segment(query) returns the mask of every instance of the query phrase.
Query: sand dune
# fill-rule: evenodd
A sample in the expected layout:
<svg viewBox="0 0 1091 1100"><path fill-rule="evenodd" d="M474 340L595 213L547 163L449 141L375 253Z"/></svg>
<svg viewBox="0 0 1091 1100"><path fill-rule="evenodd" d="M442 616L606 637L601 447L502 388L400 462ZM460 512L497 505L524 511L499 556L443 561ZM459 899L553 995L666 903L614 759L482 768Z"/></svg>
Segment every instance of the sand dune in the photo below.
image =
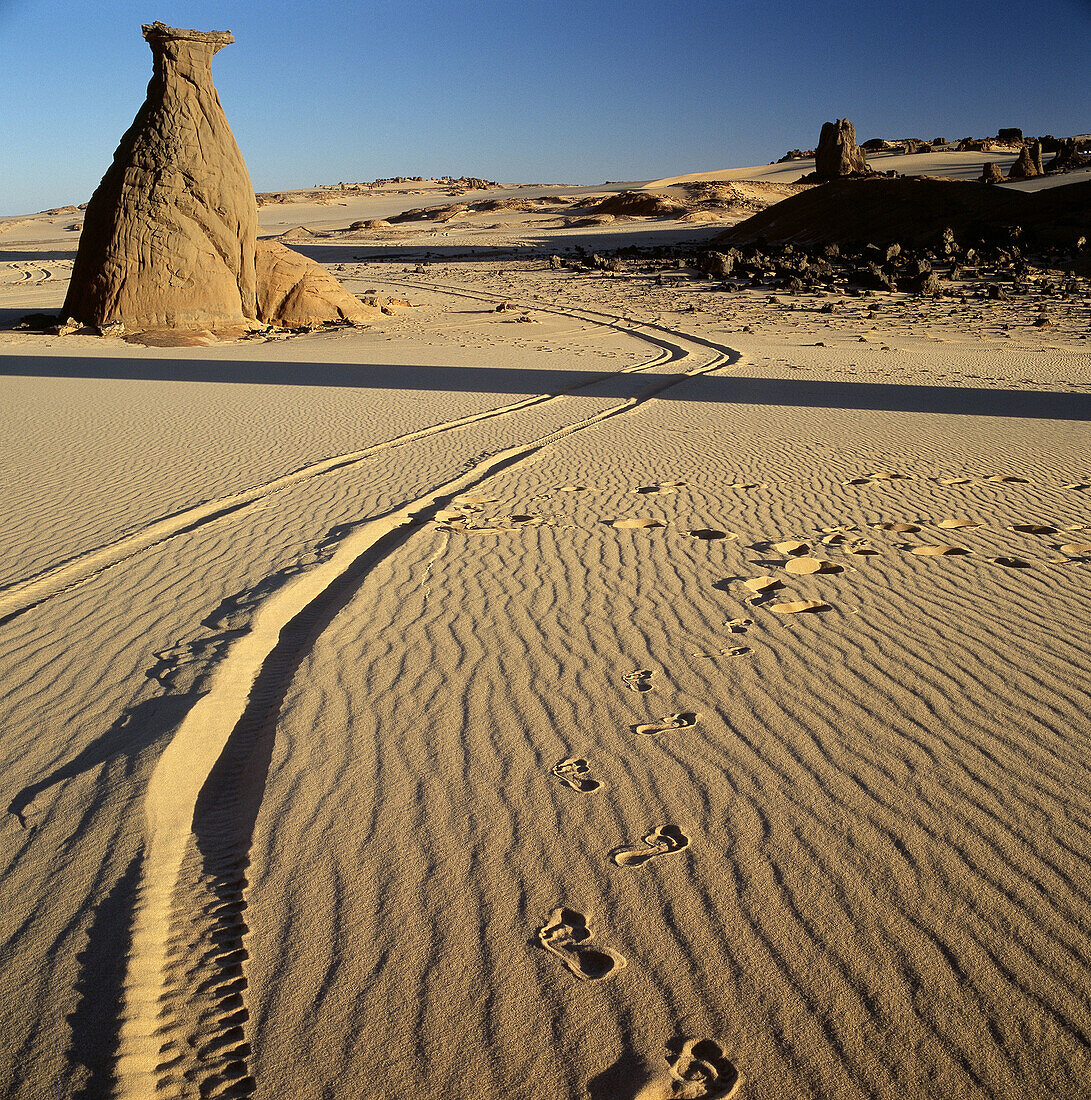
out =
<svg viewBox="0 0 1091 1100"><path fill-rule="evenodd" d="M628 1098L1083 1097L1091 1062L1091 784L1088 777L1087 573L1091 561L1090 370L1087 294L1055 301L1051 328L1034 328L1021 301L728 291L673 264L573 271L547 262L570 239L560 230L529 255L441 256L410 236L389 259L318 241L312 246L355 294L375 290L414 303L370 328L207 348L139 349L109 338L0 332L5 512L0 600L2 770L8 784L0 928L1 1091L8 1096L168 1096ZM27 226L0 264L0 316L61 305L68 262L50 222L36 245ZM506 249L515 232L477 228L482 247ZM720 231L671 222L661 238ZM643 221L612 230L646 244Z"/></svg>

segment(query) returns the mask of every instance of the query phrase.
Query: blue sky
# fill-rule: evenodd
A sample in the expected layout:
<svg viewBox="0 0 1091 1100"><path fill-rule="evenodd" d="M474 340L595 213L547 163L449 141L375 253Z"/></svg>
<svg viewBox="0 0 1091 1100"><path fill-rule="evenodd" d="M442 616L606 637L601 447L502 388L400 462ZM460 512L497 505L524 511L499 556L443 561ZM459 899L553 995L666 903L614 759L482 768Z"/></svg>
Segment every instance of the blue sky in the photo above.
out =
<svg viewBox="0 0 1091 1100"><path fill-rule="evenodd" d="M506 182L601 183L768 162L792 147L812 147L823 120L849 116L859 137L983 136L1006 124L1061 135L1091 131L1091 0L813 0L427 0L188 2L181 0L85 0L79 3L0 0L0 214L16 214L88 199L143 99L152 61L139 24L157 19L172 25L234 31L237 41L217 55L212 68L220 97L258 191L402 175L474 174Z"/></svg>

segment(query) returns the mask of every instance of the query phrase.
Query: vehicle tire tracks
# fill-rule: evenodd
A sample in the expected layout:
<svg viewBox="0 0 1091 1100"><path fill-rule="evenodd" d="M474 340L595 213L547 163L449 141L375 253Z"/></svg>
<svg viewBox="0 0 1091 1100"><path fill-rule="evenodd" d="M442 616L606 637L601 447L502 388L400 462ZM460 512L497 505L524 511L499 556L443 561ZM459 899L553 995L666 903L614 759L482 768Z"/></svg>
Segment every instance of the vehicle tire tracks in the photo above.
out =
<svg viewBox="0 0 1091 1100"><path fill-rule="evenodd" d="M248 632L236 639L211 674L207 689L182 720L153 770L145 797L145 843L131 929L131 946L123 992L115 1075L115 1096L122 1100L144 1100L148 1096L247 1096L257 1088L249 1063L246 919L249 851L281 705L298 668L315 641L355 595L375 566L399 549L456 498L567 437L626 414L674 386L739 361L737 351L705 341L691 341L716 353L709 359L683 372L660 375L628 398L549 433L486 456L454 478L353 529L328 558L288 582L256 608ZM676 358L687 360L694 352L676 342Z"/></svg>
<svg viewBox="0 0 1091 1100"><path fill-rule="evenodd" d="M263 483L171 513L118 540L73 557L0 590L0 627L49 599L94 578L101 573L167 541L267 501L271 497L308 480L355 465L380 454L417 441L534 407L599 383L612 376L643 372L683 358L684 353L677 345L649 334L621 328L621 331L659 347L661 353L649 361L615 371L599 372L593 377L552 392L544 393L406 433L363 449L325 458ZM610 327L620 328L610 322L597 321Z"/></svg>

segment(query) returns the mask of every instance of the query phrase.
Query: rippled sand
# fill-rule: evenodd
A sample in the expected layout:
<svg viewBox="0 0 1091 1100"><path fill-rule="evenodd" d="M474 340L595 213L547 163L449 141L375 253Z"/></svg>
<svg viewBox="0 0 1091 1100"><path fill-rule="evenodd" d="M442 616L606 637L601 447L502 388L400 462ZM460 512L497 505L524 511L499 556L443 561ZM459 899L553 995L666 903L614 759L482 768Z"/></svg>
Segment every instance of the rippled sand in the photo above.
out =
<svg viewBox="0 0 1091 1100"><path fill-rule="evenodd" d="M821 316L819 299L717 294L693 281L551 271L542 258L382 262L316 249L356 293L375 288L413 303L375 329L166 353L99 338L0 334L3 527L0 560L0 762L10 804L0 850L0 1089L6 1096L162 1096L630 1098L1085 1097L1091 1045L1088 571L1091 566L1091 380L1085 299L1043 333L1009 303L983 303L972 325L943 303L873 299ZM52 243L0 263L0 310L59 308L70 263Z"/></svg>

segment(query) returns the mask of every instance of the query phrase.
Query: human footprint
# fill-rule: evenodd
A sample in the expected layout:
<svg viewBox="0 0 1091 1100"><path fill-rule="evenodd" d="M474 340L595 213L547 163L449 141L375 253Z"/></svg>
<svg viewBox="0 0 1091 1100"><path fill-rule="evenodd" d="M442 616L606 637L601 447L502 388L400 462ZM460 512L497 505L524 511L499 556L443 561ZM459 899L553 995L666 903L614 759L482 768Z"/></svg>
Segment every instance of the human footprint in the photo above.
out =
<svg viewBox="0 0 1091 1100"><path fill-rule="evenodd" d="M727 1057L721 1044L711 1039L689 1039L672 1045L672 1056L669 1060L669 1073L675 1084L670 1096L676 1100L699 1100L704 1097L713 1100L732 1100L739 1095L743 1079L737 1068Z"/></svg>
<svg viewBox="0 0 1091 1100"><path fill-rule="evenodd" d="M622 678L630 690L641 693L649 691L652 689L651 679L654 674L653 670L645 669L638 669L624 675Z"/></svg>
<svg viewBox="0 0 1091 1100"><path fill-rule="evenodd" d="M582 793L589 793L601 788L602 783L588 776L589 769L586 759L567 758L561 761L552 768L551 773L572 789Z"/></svg>
<svg viewBox="0 0 1091 1100"><path fill-rule="evenodd" d="M554 911L546 925L537 932L537 939L542 947L559 958L570 971L582 980L593 981L605 979L628 965L625 957L607 948L588 947L588 943L593 937L584 915L574 910L559 908Z"/></svg>
<svg viewBox="0 0 1091 1100"><path fill-rule="evenodd" d="M637 724L632 727L634 732L638 734L653 734L689 728L695 725L700 716L694 712L681 712L663 717L654 722Z"/></svg>
<svg viewBox="0 0 1091 1100"><path fill-rule="evenodd" d="M622 867L636 867L660 856L680 852L689 846L689 838L676 826L667 824L657 827L643 838L643 845L627 845L616 848L609 854L616 865Z"/></svg>

